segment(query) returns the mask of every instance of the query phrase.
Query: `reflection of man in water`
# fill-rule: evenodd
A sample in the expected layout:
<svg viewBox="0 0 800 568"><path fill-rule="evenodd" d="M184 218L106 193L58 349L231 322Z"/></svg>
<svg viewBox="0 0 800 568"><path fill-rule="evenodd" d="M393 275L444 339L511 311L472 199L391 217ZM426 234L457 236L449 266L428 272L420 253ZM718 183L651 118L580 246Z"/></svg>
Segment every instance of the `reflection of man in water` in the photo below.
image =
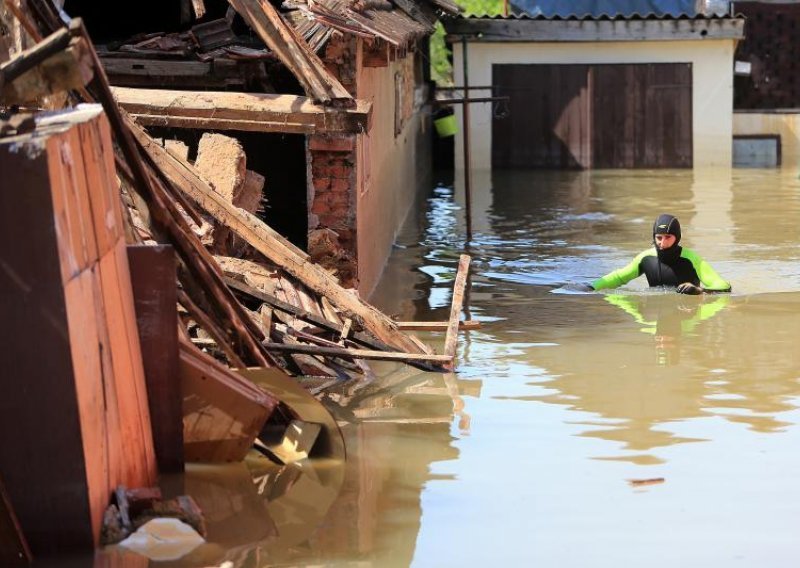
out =
<svg viewBox="0 0 800 568"><path fill-rule="evenodd" d="M692 250L679 246L681 235L680 223L673 215L663 214L656 219L653 228L653 237L654 249L649 248L636 256L632 262L623 268L614 271L592 282L589 287L595 290L599 290L619 287L645 273L650 286L664 286L675 287L678 293L695 295L705 292L729 292L731 288L730 284L719 276L710 265Z"/></svg>
<svg viewBox="0 0 800 568"><path fill-rule="evenodd" d="M654 336L658 364L668 366L676 364L680 361L680 339L683 335L690 334L699 323L711 318L728 305L729 296L719 296L711 302L699 301L682 301L676 304L674 296L664 295L644 295L638 296L611 294L605 296L605 300L623 310L634 318L636 322L644 326L641 331Z"/></svg>

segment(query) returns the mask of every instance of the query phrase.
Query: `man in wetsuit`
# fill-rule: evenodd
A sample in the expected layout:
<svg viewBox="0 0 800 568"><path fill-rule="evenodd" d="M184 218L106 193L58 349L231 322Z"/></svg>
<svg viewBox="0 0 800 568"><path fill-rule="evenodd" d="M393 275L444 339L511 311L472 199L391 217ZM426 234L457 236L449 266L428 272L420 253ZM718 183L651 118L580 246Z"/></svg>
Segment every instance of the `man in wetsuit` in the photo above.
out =
<svg viewBox="0 0 800 568"><path fill-rule="evenodd" d="M719 276L709 264L693 251L679 246L681 235L680 223L673 215L663 214L656 219L653 228L653 237L654 249L649 248L636 256L632 262L623 268L614 271L592 282L590 286L594 291L618 287L645 273L649 286L675 286L678 293L695 295L707 292L730 292L731 288L730 284Z"/></svg>

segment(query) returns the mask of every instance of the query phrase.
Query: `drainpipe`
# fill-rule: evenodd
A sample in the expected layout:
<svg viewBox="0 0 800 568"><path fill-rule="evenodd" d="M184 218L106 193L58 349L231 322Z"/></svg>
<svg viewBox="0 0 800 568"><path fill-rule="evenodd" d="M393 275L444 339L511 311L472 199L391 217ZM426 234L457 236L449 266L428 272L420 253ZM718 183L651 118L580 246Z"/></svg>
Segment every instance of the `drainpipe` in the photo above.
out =
<svg viewBox="0 0 800 568"><path fill-rule="evenodd" d="M466 100L463 106L463 139L464 161L465 189L466 229L468 242L472 240L471 198L471 168L470 145L470 104ZM466 36L462 36L463 76L464 98L468 100L469 86L467 47L467 40Z"/></svg>

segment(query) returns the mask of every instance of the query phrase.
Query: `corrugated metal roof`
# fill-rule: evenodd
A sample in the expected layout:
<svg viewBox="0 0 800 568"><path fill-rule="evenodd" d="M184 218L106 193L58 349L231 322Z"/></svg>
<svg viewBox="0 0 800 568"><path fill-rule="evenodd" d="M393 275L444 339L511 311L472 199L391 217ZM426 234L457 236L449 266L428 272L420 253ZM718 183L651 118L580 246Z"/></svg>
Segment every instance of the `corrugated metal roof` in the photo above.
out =
<svg viewBox="0 0 800 568"><path fill-rule="evenodd" d="M612 18L619 17L631 19L647 19L652 16L659 17L693 17L704 14L726 14L730 12L730 2L726 0L509 0L512 13L523 13L535 16L570 18L575 17L579 19L592 18Z"/></svg>
<svg viewBox="0 0 800 568"><path fill-rule="evenodd" d="M559 21L625 21L658 20L664 21L679 20L727 20L739 17L730 15L700 14L695 15L685 14L676 15L668 14L659 15L654 13L639 14L635 13L624 15L617 15L602 14L596 15L590 14L562 16L558 15L553 16L533 15L526 13L504 15L474 15L458 15L457 18L464 19L518 20Z"/></svg>

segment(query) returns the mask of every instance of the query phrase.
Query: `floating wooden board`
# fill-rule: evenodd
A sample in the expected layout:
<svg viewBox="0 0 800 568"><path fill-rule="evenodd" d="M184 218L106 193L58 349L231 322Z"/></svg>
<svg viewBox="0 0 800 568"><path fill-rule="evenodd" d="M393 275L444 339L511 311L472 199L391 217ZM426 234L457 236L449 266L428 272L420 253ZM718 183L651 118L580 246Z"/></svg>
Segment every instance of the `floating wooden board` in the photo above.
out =
<svg viewBox="0 0 800 568"><path fill-rule="evenodd" d="M279 401L181 338L180 345L180 367L183 395L184 448L187 461L208 462L229 462L243 460L257 436L277 405Z"/></svg>
<svg viewBox="0 0 800 568"><path fill-rule="evenodd" d="M400 321L396 321L397 325L400 330L407 331L446 331L449 325L449 322L430 322ZM477 330L481 328L481 322L476 320L464 320L458 322L458 329L462 331Z"/></svg>

